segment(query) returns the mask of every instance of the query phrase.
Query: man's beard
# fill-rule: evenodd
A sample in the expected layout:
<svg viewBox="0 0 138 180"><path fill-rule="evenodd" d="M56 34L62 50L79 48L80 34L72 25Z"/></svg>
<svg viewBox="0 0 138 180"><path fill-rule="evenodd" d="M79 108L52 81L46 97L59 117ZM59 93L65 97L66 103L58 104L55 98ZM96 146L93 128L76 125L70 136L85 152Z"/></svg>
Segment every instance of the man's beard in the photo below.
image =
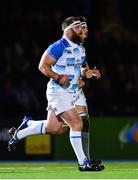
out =
<svg viewBox="0 0 138 180"><path fill-rule="evenodd" d="M72 31L72 38L71 39L74 43L78 44L82 43L82 38L77 34L76 33L73 29Z"/></svg>

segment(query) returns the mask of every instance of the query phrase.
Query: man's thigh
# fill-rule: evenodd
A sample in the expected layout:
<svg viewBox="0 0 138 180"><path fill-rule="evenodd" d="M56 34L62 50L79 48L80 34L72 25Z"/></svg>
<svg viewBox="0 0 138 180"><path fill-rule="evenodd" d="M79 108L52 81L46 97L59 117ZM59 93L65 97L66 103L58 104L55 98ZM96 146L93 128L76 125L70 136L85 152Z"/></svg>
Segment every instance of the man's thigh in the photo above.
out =
<svg viewBox="0 0 138 180"><path fill-rule="evenodd" d="M61 116L70 127L71 128L73 129L75 125L75 128L77 126L80 130L82 127L82 121L80 117L78 112L77 112L76 108L73 108L69 110L62 113Z"/></svg>
<svg viewBox="0 0 138 180"><path fill-rule="evenodd" d="M87 106L83 106L78 105L74 106L76 107L78 113L80 114L81 113L85 113L83 112L88 113L88 111Z"/></svg>
<svg viewBox="0 0 138 180"><path fill-rule="evenodd" d="M62 120L60 117L57 117L53 110L49 110L47 115L46 128L47 133L52 133L60 131L59 130L62 126L63 121Z"/></svg>

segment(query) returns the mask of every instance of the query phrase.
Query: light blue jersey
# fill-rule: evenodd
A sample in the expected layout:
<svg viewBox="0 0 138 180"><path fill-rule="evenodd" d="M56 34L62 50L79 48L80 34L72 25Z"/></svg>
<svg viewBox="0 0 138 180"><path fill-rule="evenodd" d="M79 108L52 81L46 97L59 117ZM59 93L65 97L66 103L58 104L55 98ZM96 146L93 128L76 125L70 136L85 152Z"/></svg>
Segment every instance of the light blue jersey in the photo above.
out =
<svg viewBox="0 0 138 180"><path fill-rule="evenodd" d="M51 78L48 84L48 91L55 90L61 88L66 88L69 90L74 91L78 89L78 84L80 76L81 70L82 65L86 63L86 58L85 49L82 45L78 45L72 42L65 37L61 38L61 39L49 46L46 52L56 60L56 63L52 66L52 70L59 75L64 74L68 75L68 78L70 83L69 87L65 87L64 85L61 85L56 82L52 79Z"/></svg>

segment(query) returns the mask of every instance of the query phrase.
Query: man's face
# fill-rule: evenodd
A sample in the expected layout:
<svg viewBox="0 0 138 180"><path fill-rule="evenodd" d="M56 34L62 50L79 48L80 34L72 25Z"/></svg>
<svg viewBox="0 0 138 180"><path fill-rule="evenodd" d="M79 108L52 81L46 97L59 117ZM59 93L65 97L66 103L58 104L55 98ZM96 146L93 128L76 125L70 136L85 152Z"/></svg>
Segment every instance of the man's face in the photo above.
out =
<svg viewBox="0 0 138 180"><path fill-rule="evenodd" d="M81 38L82 42L84 42L88 35L88 28L86 26L82 26L82 33Z"/></svg>
<svg viewBox="0 0 138 180"><path fill-rule="evenodd" d="M82 26L80 25L77 26L71 29L72 35L72 41L78 44L82 42L82 38L81 37L83 33Z"/></svg>

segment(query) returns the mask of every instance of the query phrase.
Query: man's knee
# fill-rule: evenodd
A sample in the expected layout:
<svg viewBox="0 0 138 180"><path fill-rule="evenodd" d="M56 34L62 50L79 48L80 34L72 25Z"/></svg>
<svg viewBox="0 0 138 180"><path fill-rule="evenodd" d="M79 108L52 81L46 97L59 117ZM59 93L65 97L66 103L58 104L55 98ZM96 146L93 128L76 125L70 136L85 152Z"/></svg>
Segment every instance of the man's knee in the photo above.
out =
<svg viewBox="0 0 138 180"><path fill-rule="evenodd" d="M83 127L83 123L82 120L77 121L79 122L74 122L72 126L75 131L82 131Z"/></svg>
<svg viewBox="0 0 138 180"><path fill-rule="evenodd" d="M75 131L82 131L83 125L82 121L77 121L79 122L75 122L70 125L70 128Z"/></svg>
<svg viewBox="0 0 138 180"><path fill-rule="evenodd" d="M69 127L66 123L62 122L60 122L55 126L53 127L52 134L62 134L68 131L69 131Z"/></svg>
<svg viewBox="0 0 138 180"><path fill-rule="evenodd" d="M62 125L60 124L56 125L54 125L51 133L54 134L61 134L62 130Z"/></svg>
<svg viewBox="0 0 138 180"><path fill-rule="evenodd" d="M69 131L69 127L62 127L55 133L58 134L64 134L64 133Z"/></svg>
<svg viewBox="0 0 138 180"><path fill-rule="evenodd" d="M48 133L57 134L60 130L62 127L62 122L55 121L55 123L53 124L49 124L51 123L47 124L46 129L47 134Z"/></svg>
<svg viewBox="0 0 138 180"><path fill-rule="evenodd" d="M83 122L83 126L82 131L84 132L88 132L89 130L89 119L88 121L89 116L87 112L83 112L79 113L79 114Z"/></svg>

